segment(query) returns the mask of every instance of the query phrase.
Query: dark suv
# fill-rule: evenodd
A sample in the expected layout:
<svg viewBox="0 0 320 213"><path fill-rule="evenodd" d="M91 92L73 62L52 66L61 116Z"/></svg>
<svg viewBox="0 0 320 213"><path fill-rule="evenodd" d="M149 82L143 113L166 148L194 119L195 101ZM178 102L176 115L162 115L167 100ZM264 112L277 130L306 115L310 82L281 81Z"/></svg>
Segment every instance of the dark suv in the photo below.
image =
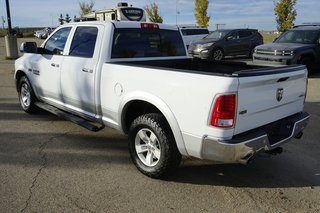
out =
<svg viewBox="0 0 320 213"><path fill-rule="evenodd" d="M313 71L320 63L320 23L318 24L308 24L300 25L296 26L289 30L285 32L280 36L272 43L259 46L255 48L253 56L253 62L256 64L281 65L300 64L306 65L309 71Z"/></svg>
<svg viewBox="0 0 320 213"><path fill-rule="evenodd" d="M252 54L254 49L257 45L263 44L263 38L259 32L255 29L223 29L221 30L217 30L212 32L208 35L202 39L195 42L189 45L188 52L190 56L199 58L203 59L214 60L222 60L225 56L246 55L250 58Z"/></svg>

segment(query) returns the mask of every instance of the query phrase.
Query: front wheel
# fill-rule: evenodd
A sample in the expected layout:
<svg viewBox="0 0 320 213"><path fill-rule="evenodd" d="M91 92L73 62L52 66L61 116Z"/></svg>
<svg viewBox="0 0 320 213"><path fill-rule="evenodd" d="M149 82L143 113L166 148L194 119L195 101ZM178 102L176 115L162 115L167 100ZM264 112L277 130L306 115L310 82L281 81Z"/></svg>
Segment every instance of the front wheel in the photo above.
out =
<svg viewBox="0 0 320 213"><path fill-rule="evenodd" d="M300 62L300 64L305 65L307 68L309 73L311 73L315 70L312 69L314 69L314 65L312 59L308 58L309 57L304 57Z"/></svg>
<svg viewBox="0 0 320 213"><path fill-rule="evenodd" d="M24 76L19 80L18 87L18 93L20 104L22 108L25 112L30 113L34 112L38 109L37 108L35 104L36 98L31 86L31 85L27 77L25 76Z"/></svg>
<svg viewBox="0 0 320 213"><path fill-rule="evenodd" d="M218 61L222 60L224 57L224 53L222 49L220 48L216 48L215 50L214 48L212 55L212 59Z"/></svg>
<svg viewBox="0 0 320 213"><path fill-rule="evenodd" d="M129 133L129 149L131 158L136 167L144 174L150 177L155 178L163 178L170 174L171 172L179 166L181 160L181 156L176 145L173 135L169 126L163 116L155 113L143 115L135 119L131 125Z"/></svg>

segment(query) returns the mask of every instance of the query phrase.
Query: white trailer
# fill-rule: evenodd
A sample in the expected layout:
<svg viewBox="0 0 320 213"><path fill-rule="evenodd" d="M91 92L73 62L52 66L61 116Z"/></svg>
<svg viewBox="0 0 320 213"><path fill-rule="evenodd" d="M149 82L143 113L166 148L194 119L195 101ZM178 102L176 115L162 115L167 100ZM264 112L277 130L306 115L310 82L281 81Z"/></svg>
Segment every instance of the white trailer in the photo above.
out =
<svg viewBox="0 0 320 213"><path fill-rule="evenodd" d="M85 15L75 19L76 22L83 21L94 21L92 20L102 21L109 20L109 21L113 20L120 21L136 21L145 22L146 20L146 16L145 11L141 8L132 7L132 5L129 6L128 3L118 3L117 7L109 9L105 9L97 10L92 13Z"/></svg>

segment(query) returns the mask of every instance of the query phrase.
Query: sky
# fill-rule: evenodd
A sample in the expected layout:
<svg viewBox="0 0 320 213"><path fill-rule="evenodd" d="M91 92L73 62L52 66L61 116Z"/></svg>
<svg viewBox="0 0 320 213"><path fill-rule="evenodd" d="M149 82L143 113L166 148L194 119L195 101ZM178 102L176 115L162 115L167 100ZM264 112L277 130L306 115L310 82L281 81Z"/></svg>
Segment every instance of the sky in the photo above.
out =
<svg viewBox="0 0 320 213"><path fill-rule="evenodd" d="M209 29L215 30L218 23L221 28L255 28L261 30L276 30L276 24L274 10L274 0L209 0L208 16L210 16ZM79 16L79 2L90 2L90 0L9 0L10 4L11 18L13 27L55 27L59 25L58 19L61 13L64 16L68 13L70 17ZM95 4L94 9L114 8L118 2L127 2L135 7L143 8L148 5L154 2L158 5L160 14L166 24L195 24L194 9L194 0L134 0L129 1L121 0L94 0ZM296 8L297 14L295 24L299 24L309 22L316 22L320 23L320 0L297 0ZM6 19L7 14L5 8L5 0L0 0L0 15ZM5 27L7 26L5 22Z"/></svg>

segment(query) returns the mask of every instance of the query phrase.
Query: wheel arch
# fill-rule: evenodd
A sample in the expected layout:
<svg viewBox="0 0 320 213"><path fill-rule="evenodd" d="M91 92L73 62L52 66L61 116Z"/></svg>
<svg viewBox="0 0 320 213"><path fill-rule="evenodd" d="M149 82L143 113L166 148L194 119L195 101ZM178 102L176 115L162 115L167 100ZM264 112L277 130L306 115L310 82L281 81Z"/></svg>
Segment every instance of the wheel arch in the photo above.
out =
<svg viewBox="0 0 320 213"><path fill-rule="evenodd" d="M305 51L307 52L302 52L300 55L298 60L297 63L301 63L302 60L306 58L310 58L314 64L316 61L316 57L315 53L310 51Z"/></svg>
<svg viewBox="0 0 320 213"><path fill-rule="evenodd" d="M143 92L137 92L129 95L125 98L120 106L119 113L120 118L119 119L121 128L124 133L128 133L130 126L134 119L144 114L153 113L159 113L163 115L167 122L172 132L176 142L177 147L182 155L188 155L186 150L180 128L178 123L173 113L170 109L168 105L161 99L151 94Z"/></svg>
<svg viewBox="0 0 320 213"><path fill-rule="evenodd" d="M19 81L23 76L27 76L25 72L21 70L17 70L15 73L15 78L14 76L15 79L16 89L18 92L18 85Z"/></svg>

